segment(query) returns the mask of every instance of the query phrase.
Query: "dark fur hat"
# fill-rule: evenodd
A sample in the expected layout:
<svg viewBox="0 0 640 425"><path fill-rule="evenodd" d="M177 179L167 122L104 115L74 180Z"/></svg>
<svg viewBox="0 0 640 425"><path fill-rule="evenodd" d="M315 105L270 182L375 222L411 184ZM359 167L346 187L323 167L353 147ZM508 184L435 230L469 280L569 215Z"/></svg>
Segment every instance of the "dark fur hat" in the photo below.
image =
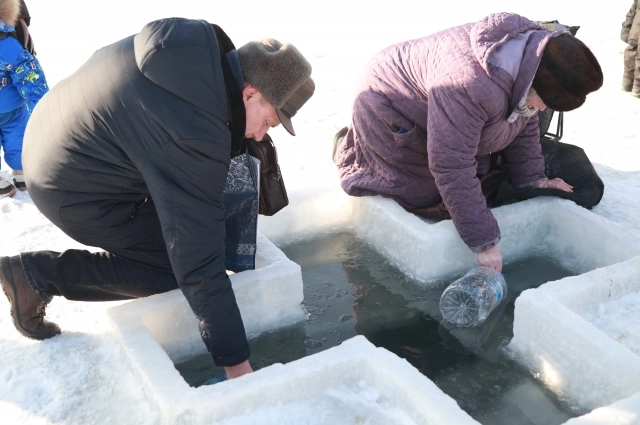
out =
<svg viewBox="0 0 640 425"><path fill-rule="evenodd" d="M569 111L577 108L584 103L588 94L599 89L603 83L603 72L596 58L587 46L581 41L572 35L565 33L549 40L545 47L540 64L534 78L532 86L538 94L547 107L557 111Z"/></svg>
<svg viewBox="0 0 640 425"><path fill-rule="evenodd" d="M310 77L312 69L311 65L304 57L297 48L290 44L283 44L274 39L270 38L259 41L252 41L237 49L238 54L245 82L253 85L276 110L283 125L291 134L295 135L291 123L291 119L302 106L314 94L315 84Z"/></svg>
<svg viewBox="0 0 640 425"><path fill-rule="evenodd" d="M0 0L0 18L5 24L14 25L16 24L19 18L20 14L20 0Z"/></svg>

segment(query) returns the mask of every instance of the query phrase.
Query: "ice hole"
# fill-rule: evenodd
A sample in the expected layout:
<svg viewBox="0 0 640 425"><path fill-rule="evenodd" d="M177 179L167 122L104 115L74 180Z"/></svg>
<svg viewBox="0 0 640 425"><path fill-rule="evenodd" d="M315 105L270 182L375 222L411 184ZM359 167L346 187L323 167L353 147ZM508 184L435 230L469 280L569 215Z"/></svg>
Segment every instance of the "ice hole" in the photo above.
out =
<svg viewBox="0 0 640 425"><path fill-rule="evenodd" d="M286 246L282 250L290 259L301 265L304 285L304 305L310 316L303 322L263 334L250 341L253 365L257 370L277 363L287 363L323 351L357 335L363 335L371 342L405 359L458 403L460 407L481 423L488 424L528 423L553 425L562 423L584 412L563 403L526 369L512 359L503 349L512 337L514 301L523 290L575 274L555 260L532 249L532 255L505 265L504 273L509 286L509 298L481 327L470 329L458 329L441 322L438 304L442 291L458 274L425 285L406 276L367 244L348 233L340 233ZM205 354L175 365L178 370L189 384L195 387L215 383L224 371L213 366L209 355Z"/></svg>
<svg viewBox="0 0 640 425"><path fill-rule="evenodd" d="M603 407L566 423L587 423L613 409L635 414L633 389L637 387L635 356L629 349L623 357L618 350L608 358L582 342L594 338L607 349L618 343L579 316L612 288L616 298L639 289L632 278L640 269L640 260L628 260L640 253L633 234L565 200L537 199L493 210L502 232L501 249L508 268L527 263L541 274L555 268L560 273L510 291L510 295L564 275L568 277L524 291L518 299L513 330L500 333L510 313L507 303L500 315L489 319L485 328L466 331L444 328L429 314L437 296L417 298L412 291L436 294L449 281L475 265L475 257L462 242L450 220L434 224L406 212L393 201L375 197L351 198L334 189L301 196L291 192L291 205L280 215L259 218L258 252L265 260L257 270L231 276L254 353L252 360L261 370L241 378L212 385L198 385L215 375L208 357L206 366L198 372L196 359L205 352L191 311L179 290L131 302L108 311L131 366L167 423L255 423L261 414L291 419L299 412L295 406L326 406L331 409L342 409L334 394L364 403L352 409L354 423L376 423L376 416L397 424L478 424L427 377L437 368L411 364L389 351L397 350L402 357L416 354L398 342L389 349L378 348L353 331L355 296L336 291L329 301L337 305L321 314L343 309L325 342L316 332L324 332L322 320L315 322L316 329L307 330L300 304L304 297L300 266L288 259L274 243L303 265L305 276L317 268L321 274L340 273L337 264L348 254L336 247L354 235L375 259L368 269L354 271L380 277L386 269L398 280L390 293L400 304L388 309L391 316L406 309L391 325L414 320L434 343L423 347L426 354L450 349L452 359L470 359L458 374L450 372L434 377L440 387L462 388L458 402L487 424L497 416L522 419L521 423L556 423L596 407ZM507 368L495 376L497 380L513 372L525 377L506 389L498 384L485 396L477 379L491 380L492 374L478 374L476 364ZM629 274L621 289L582 284L585 275L592 281L608 282L609 271L621 266ZM598 403L563 402L566 392L559 392L549 383L554 380ZM570 291L564 290L542 310L549 317L540 317L537 308L545 305L546 288L563 288L566 281L575 282ZM283 347L261 353L258 343L280 337ZM182 377L174 364L186 375L185 365L194 365L200 381ZM596 374L579 375L584 364L592 370L604 359ZM406 337L407 332L388 332L390 342ZM323 240L327 250L313 246L324 233L334 235ZM483 404L493 396L499 408L491 410ZM616 367L615 374L605 374L609 367ZM515 362L521 356L534 362ZM283 364L268 365L278 357ZM627 361L623 368L615 360Z"/></svg>

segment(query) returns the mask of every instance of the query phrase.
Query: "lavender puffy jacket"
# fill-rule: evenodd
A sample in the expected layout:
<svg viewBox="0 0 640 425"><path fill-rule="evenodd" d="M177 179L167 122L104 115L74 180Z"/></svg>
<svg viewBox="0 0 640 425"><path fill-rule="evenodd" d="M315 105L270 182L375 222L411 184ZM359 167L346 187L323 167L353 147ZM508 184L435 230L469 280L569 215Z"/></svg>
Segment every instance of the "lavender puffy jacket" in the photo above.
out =
<svg viewBox="0 0 640 425"><path fill-rule="evenodd" d="M451 28L426 37L390 46L379 53L368 63L361 77L353 107L352 121L337 156L342 188L349 194L356 196L379 195L392 198L406 208L427 207L443 200L462 239L474 251L478 252L500 241L500 231L481 191L478 176L488 173L490 153L504 149L509 163L511 176L516 187L528 187L546 179L539 141L538 117L524 118L513 114L518 104L526 95L535 74L547 41L560 33L545 30L526 18L513 14L502 13L490 15L479 22Z"/></svg>

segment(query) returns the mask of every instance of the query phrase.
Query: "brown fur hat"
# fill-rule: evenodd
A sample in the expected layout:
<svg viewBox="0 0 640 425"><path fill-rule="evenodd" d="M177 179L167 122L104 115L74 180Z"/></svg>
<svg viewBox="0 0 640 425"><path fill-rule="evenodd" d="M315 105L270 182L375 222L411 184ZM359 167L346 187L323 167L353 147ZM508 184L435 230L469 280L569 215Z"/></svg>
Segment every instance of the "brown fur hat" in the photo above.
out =
<svg viewBox="0 0 640 425"><path fill-rule="evenodd" d="M5 24L14 25L17 23L20 15L20 0L0 0L0 18Z"/></svg>
<svg viewBox="0 0 640 425"><path fill-rule="evenodd" d="M312 69L311 65L303 56L296 47L290 44L282 44L272 39L267 39L260 42L252 41L237 49L245 81L250 83L260 91L267 101L273 105L276 109L282 107L291 94L310 77ZM275 48L268 49L272 44Z"/></svg>
<svg viewBox="0 0 640 425"><path fill-rule="evenodd" d="M603 85L603 72L596 58L591 51L582 41L566 32L549 40L545 47L540 64L534 78L532 86L538 94L547 107L557 111L569 111L577 108L585 102L587 94L597 90Z"/></svg>
<svg viewBox="0 0 640 425"><path fill-rule="evenodd" d="M296 47L287 43L283 44L272 38L259 41L252 41L238 48L237 52L245 82L253 85L276 110L281 122L290 134L295 135L292 125L291 119L313 94L315 89L315 84L311 78L312 67Z"/></svg>

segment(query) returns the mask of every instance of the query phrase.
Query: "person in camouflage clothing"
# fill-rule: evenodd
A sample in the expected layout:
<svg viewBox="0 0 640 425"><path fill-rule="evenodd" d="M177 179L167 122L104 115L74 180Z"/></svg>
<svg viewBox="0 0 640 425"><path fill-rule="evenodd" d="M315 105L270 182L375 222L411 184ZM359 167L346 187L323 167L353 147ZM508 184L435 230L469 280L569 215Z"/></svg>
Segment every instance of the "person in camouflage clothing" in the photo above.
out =
<svg viewBox="0 0 640 425"><path fill-rule="evenodd" d="M634 0L632 5L626 16L626 20L622 23L621 36L622 41L628 44L624 52L624 71L621 89L630 93L635 97L640 98L640 56L638 53L638 40L640 32L640 13L638 13L638 1Z"/></svg>

